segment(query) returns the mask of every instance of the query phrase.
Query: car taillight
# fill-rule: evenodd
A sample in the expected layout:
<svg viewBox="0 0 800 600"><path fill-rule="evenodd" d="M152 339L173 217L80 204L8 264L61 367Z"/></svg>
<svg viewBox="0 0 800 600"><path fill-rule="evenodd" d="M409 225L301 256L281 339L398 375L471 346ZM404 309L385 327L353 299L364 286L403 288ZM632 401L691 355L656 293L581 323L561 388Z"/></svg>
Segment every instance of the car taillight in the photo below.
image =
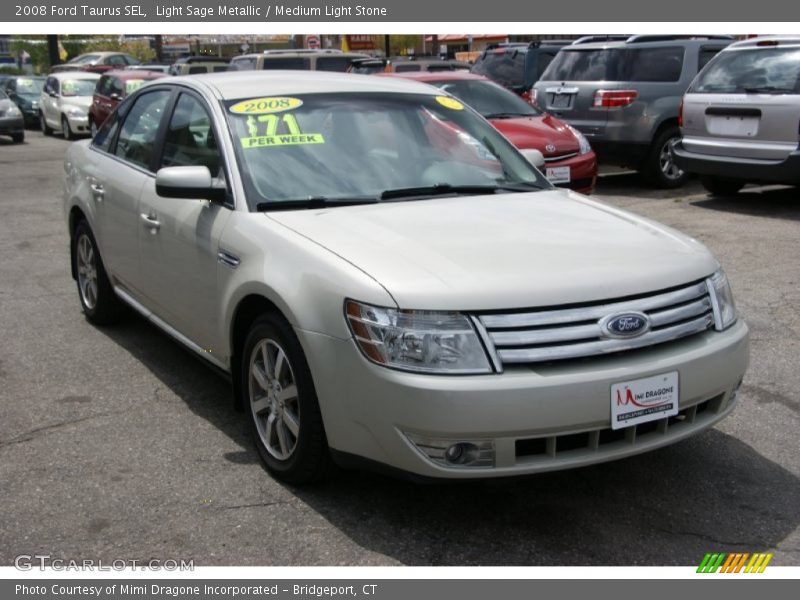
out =
<svg viewBox="0 0 800 600"><path fill-rule="evenodd" d="M637 98L638 94L637 90L597 90L594 95L593 100L593 107L598 108L618 108L628 106Z"/></svg>
<svg viewBox="0 0 800 600"><path fill-rule="evenodd" d="M682 97L680 104L679 103L678 118L678 125L679 127L683 127L683 117L684 101Z"/></svg>
<svg viewBox="0 0 800 600"><path fill-rule="evenodd" d="M526 102L531 103L532 99L531 90L526 90L521 93L521 98L526 101Z"/></svg>

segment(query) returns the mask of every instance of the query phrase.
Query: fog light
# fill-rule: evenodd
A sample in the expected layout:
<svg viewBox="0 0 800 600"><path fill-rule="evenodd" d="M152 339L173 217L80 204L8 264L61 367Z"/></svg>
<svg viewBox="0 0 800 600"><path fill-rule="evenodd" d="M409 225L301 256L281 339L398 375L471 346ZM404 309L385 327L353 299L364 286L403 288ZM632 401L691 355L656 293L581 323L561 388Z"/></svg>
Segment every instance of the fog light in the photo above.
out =
<svg viewBox="0 0 800 600"><path fill-rule="evenodd" d="M449 467L467 467L471 468L484 467L493 467L495 453L493 440L464 440L442 439L405 433L408 439L420 453L433 462L439 465Z"/></svg>

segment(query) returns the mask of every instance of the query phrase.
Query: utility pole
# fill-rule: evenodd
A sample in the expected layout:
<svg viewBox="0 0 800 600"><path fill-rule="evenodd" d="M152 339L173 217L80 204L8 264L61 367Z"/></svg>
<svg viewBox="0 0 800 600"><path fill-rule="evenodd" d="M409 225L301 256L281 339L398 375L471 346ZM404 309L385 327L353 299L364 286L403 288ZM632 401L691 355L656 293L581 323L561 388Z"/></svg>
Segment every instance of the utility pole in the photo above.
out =
<svg viewBox="0 0 800 600"><path fill-rule="evenodd" d="M386 34L388 35L384 35L384 46L385 56L388 60L391 54L390 35Z"/></svg>
<svg viewBox="0 0 800 600"><path fill-rule="evenodd" d="M47 40L48 54L49 62L51 67L60 64L59 47L58 39L58 35L47 35Z"/></svg>
<svg viewBox="0 0 800 600"><path fill-rule="evenodd" d="M160 64L163 60L163 35L154 35L154 49L156 56L156 61Z"/></svg>

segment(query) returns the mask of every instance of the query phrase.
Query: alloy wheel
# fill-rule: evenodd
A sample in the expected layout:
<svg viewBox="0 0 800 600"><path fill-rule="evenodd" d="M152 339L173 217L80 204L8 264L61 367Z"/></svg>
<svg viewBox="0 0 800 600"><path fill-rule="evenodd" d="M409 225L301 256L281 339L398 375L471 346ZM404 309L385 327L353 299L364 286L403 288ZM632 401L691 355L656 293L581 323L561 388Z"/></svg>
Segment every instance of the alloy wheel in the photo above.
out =
<svg viewBox="0 0 800 600"><path fill-rule="evenodd" d="M297 446L300 430L300 409L297 385L292 367L284 350L277 342L271 339L262 339L254 348L251 354L249 366L249 397L255 425L260 439L267 451L276 459L284 461L291 457Z"/></svg>
<svg viewBox="0 0 800 600"><path fill-rule="evenodd" d="M678 138L670 138L665 142L660 151L659 156L659 166L665 178L672 180L677 180L684 176L684 172L674 161L671 149L671 144Z"/></svg>
<svg viewBox="0 0 800 600"><path fill-rule="evenodd" d="M79 288L82 301L86 307L90 310L94 309L97 303L98 293L97 268L96 254L91 240L85 233L79 237L77 244L77 267Z"/></svg>

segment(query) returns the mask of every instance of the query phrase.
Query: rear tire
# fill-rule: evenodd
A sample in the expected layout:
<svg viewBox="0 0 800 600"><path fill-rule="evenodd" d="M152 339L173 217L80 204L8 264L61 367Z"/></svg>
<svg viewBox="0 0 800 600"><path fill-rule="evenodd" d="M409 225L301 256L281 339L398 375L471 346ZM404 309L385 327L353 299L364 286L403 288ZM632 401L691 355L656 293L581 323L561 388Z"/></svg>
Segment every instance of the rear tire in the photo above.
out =
<svg viewBox="0 0 800 600"><path fill-rule="evenodd" d="M745 182L737 180L723 178L710 176L701 176L700 181L704 188L713 196L729 196L737 194L745 184Z"/></svg>
<svg viewBox="0 0 800 600"><path fill-rule="evenodd" d="M79 223L72 240L73 245L72 254L77 281L79 299L84 313L89 321L97 325L110 325L118 321L123 311L123 304L116 295L110 283L97 247L95 239L89 226L85 220Z"/></svg>
<svg viewBox="0 0 800 600"><path fill-rule="evenodd" d="M51 136L53 133L53 129L48 125L43 112L40 112L39 118L40 124L40 128L44 136Z"/></svg>
<svg viewBox="0 0 800 600"><path fill-rule="evenodd" d="M90 117L90 127L91 137L93 140L96 136L98 131L98 127L94 119Z"/></svg>
<svg viewBox="0 0 800 600"><path fill-rule="evenodd" d="M72 141L75 137L70 127L69 122L66 116L62 116L61 122L62 132L64 139L68 141Z"/></svg>
<svg viewBox="0 0 800 600"><path fill-rule="evenodd" d="M291 484L307 484L321 480L333 470L333 466L316 393L310 371L303 350L289 323L278 314L266 313L257 319L251 327L243 346L241 357L240 380L241 399L250 422L254 443L264 466L276 478Z"/></svg>
<svg viewBox="0 0 800 600"><path fill-rule="evenodd" d="M642 175L647 182L662 189L673 189L683 186L688 179L689 175L675 164L671 149L672 142L681 138L680 129L676 126L669 126L659 133L652 144L642 169Z"/></svg>

